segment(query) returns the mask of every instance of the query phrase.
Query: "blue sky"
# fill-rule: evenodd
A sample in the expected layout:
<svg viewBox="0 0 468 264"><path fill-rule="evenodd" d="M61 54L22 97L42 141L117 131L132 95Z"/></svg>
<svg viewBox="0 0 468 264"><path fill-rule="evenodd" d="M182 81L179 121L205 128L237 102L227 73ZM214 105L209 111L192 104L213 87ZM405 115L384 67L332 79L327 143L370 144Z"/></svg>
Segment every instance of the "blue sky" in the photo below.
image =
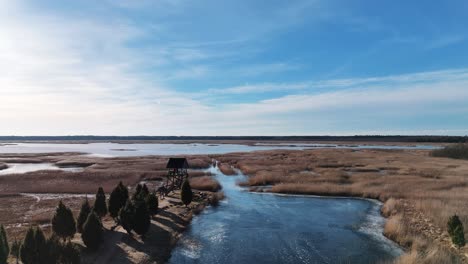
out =
<svg viewBox="0 0 468 264"><path fill-rule="evenodd" d="M468 1L336 1L332 0L262 1L238 0L234 1L130 0L72 1L54 0L0 0L0 99L1 135L59 135L82 134L109 135L299 135L420 134L468 135Z"/></svg>

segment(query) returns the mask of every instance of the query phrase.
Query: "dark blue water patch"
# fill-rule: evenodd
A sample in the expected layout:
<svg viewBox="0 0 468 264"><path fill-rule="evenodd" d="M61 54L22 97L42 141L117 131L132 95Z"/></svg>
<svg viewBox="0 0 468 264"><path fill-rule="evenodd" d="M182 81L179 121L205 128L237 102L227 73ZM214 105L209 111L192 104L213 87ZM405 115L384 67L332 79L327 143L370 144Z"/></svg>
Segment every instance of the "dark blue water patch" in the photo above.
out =
<svg viewBox="0 0 468 264"><path fill-rule="evenodd" d="M169 262L174 264L189 263L221 263L225 264L236 263L375 263L382 260L392 260L402 252L392 242L368 232L366 222L372 219L378 209L375 203L366 200L352 199L328 199L310 197L265 195L246 192L235 185L236 177L224 176L217 172L227 197L217 208L210 208L195 218L175 249ZM376 228L379 233L382 228L379 224Z"/></svg>

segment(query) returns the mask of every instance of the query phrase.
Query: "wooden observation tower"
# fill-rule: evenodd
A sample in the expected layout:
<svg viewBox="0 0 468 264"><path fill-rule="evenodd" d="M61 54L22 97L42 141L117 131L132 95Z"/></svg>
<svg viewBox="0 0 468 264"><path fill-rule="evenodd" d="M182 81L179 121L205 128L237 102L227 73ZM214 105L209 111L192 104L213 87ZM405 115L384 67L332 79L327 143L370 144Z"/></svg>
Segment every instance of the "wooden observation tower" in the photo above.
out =
<svg viewBox="0 0 468 264"><path fill-rule="evenodd" d="M165 196L171 192L180 189L183 183L188 177L188 171L189 165L186 158L170 158L166 166L168 171L164 185L157 190L161 197Z"/></svg>

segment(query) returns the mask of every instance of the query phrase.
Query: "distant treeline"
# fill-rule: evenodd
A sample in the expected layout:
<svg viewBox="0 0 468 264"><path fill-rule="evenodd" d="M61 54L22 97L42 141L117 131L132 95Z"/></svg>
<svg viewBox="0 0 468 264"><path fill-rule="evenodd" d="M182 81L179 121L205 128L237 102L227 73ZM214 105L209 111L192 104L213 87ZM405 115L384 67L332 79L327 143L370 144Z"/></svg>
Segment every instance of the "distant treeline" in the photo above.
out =
<svg viewBox="0 0 468 264"><path fill-rule="evenodd" d="M216 140L240 140L263 141L353 141L357 142L361 141L372 142L392 142L447 143L464 143L468 142L468 136L404 136L396 135L392 136L372 135L362 135L358 136L0 136L0 141L161 141L182 140L193 141Z"/></svg>

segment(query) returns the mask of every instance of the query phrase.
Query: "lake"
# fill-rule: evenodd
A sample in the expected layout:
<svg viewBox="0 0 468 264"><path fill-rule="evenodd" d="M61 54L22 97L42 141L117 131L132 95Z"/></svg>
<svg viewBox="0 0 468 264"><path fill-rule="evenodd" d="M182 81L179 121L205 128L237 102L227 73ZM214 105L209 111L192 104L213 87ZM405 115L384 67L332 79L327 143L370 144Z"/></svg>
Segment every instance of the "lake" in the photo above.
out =
<svg viewBox="0 0 468 264"><path fill-rule="evenodd" d="M258 143L254 145L232 144L207 144L203 143L177 144L163 144L141 143L130 144L110 143L69 144L43 143L13 143L15 144L0 145L0 154L13 153L42 153L65 152L80 152L95 156L104 157L127 156L164 155L179 155L184 154L188 155L203 154L220 154L236 152L247 152L261 150L270 150L277 149L298 150L320 148L342 148L365 149L371 148L378 149L434 149L439 147L427 145L404 146L388 145L362 145L318 144L286 143L272 144Z"/></svg>
<svg viewBox="0 0 468 264"><path fill-rule="evenodd" d="M245 176L225 176L215 168L210 168L223 187L226 197L218 207L210 207L194 219L174 250L169 263L173 264L194 263L220 263L224 264L245 263L369 263L375 263L381 260L393 260L403 251L394 243L383 236L382 232L385 219L379 214L380 204L369 200L341 198L324 198L305 196L288 196L252 193L246 191L235 184Z"/></svg>

